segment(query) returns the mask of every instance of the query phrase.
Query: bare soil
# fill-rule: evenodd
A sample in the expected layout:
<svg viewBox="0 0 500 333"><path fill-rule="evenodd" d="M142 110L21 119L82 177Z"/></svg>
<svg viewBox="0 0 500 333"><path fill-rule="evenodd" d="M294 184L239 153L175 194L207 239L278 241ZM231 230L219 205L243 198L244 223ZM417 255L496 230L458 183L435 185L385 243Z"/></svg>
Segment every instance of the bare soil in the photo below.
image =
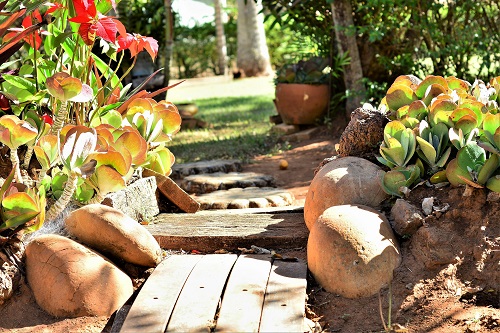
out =
<svg viewBox="0 0 500 333"><path fill-rule="evenodd" d="M450 210L441 214L434 214L425 219L424 226L428 239L421 234L400 240L403 262L396 271L392 285L380 290L380 295L359 299L347 299L325 291L309 276L307 316L320 324L324 332L380 332L384 330L381 313L387 323L390 314L394 332L500 332L500 299L498 282L500 275L499 247L500 237L499 229L500 221L497 214L498 202L486 201L486 192L476 192L470 197L461 197L462 189L427 189L422 186L412 192L409 201L418 205L424 197L434 196L450 205ZM338 138L325 128L309 140L291 144L292 148L276 156L260 156L252 163L244 166L244 170L269 174L276 178L278 186L290 190L295 196L297 205L303 204L310 183L314 176L314 171L324 158L333 156ZM0 332L94 332L109 331L108 318L98 318L56 319L43 312L36 304L28 286L23 283L12 300L0 309ZM306 248L287 251L287 255L307 258ZM428 242L436 241L426 247L414 243L414 239L424 239ZM283 158L287 160L288 168L282 171L278 165ZM491 234L480 235L486 225ZM482 260L482 270L478 269L478 258ZM439 261L441 257L448 258L450 262ZM441 226L447 231L440 234Z"/></svg>

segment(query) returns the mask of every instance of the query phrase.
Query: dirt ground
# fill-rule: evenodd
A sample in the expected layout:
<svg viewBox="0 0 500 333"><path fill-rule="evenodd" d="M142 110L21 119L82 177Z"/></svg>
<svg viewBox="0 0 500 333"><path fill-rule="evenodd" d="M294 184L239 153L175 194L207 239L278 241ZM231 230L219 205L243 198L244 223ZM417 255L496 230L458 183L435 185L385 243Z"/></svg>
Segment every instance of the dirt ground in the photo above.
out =
<svg viewBox="0 0 500 333"><path fill-rule="evenodd" d="M500 332L499 290L488 287L478 290L457 273L457 264L442 265L431 269L425 267L412 253L410 239L399 239L403 260L395 275L390 289L386 287L380 291L380 295L359 299L348 299L326 292L309 276L307 314L309 318L319 323L325 332L379 332L384 331L381 315L385 318L386 324L390 313L394 332L440 332L445 333L467 332ZM244 166L244 171L259 172L272 175L276 178L278 186L290 190L295 196L297 205L303 204L310 183L314 176L314 171L322 160L335 154L335 145L339 139L325 129L314 135L312 139L297 143L290 143L293 148L275 156L263 156L256 158L254 162ZM98 318L56 319L43 312L36 304L28 286L22 284L13 299L0 309L0 332L94 332L109 331L108 318ZM306 248L288 252L286 254L306 259ZM288 169L280 171L279 162L282 158L288 161ZM490 223L499 224L499 220L492 216ZM500 266L494 268L500 276ZM467 239L460 241L467 245ZM438 223L437 219L428 223ZM488 206L482 208L487 210Z"/></svg>

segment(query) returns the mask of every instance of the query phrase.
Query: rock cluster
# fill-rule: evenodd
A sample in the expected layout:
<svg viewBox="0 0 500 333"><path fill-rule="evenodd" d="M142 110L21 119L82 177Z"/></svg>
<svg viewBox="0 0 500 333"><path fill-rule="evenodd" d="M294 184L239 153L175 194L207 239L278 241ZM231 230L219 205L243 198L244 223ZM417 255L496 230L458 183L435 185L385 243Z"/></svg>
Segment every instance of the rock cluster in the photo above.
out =
<svg viewBox="0 0 500 333"><path fill-rule="evenodd" d="M307 248L308 265L312 274L325 290L350 298L365 297L373 295L392 280L393 270L399 266L401 258L398 242L386 217L375 209L389 196L382 189L380 183L381 168L369 161L358 157L349 156L335 159L324 165L316 174L307 192L304 208L304 219L310 231Z"/></svg>
<svg viewBox="0 0 500 333"><path fill-rule="evenodd" d="M158 243L148 231L136 221L116 209L103 205L95 204L85 206L74 211L65 219L65 227L70 237L53 234L46 234L34 238L26 247L26 272L27 280L40 307L50 314L56 317L109 316L126 302L134 291L132 280L118 265L126 263L145 267L155 267L162 259L162 252Z"/></svg>

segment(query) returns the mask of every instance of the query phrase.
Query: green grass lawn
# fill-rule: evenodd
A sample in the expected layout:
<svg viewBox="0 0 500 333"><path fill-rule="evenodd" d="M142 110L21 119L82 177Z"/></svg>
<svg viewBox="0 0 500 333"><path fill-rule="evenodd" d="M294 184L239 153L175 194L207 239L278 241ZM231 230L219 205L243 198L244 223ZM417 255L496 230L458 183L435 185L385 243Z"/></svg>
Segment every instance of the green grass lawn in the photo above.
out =
<svg viewBox="0 0 500 333"><path fill-rule="evenodd" d="M213 159L238 159L247 162L257 155L275 153L281 149L276 136L270 133L272 124L269 120L270 115L277 114L273 103L274 91L274 86L268 84L269 78L263 78L259 80L251 79L235 80L210 81L189 86L189 93L181 92L174 94L175 87L167 99L175 103L179 103L188 101L196 103L199 109L195 117L208 123L211 127L191 130L182 130L173 136L173 140L168 143L168 147L176 157L176 163L182 163ZM206 89L216 95L208 98Z"/></svg>

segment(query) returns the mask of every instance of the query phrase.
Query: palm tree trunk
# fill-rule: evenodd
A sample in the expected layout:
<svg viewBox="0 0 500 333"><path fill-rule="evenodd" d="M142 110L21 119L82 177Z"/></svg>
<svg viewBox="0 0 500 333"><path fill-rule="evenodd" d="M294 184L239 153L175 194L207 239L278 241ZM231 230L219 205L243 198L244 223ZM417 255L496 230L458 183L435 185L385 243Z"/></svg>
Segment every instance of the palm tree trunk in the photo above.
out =
<svg viewBox="0 0 500 333"><path fill-rule="evenodd" d="M356 108L361 106L366 94L366 91L362 81L363 75L360 57L357 45L356 36L352 13L352 8L350 0L336 0L331 3L334 27L336 38L337 46L340 54L348 54L350 58L350 64L344 67L344 81L346 88L347 97L346 104L346 116L349 120L351 114Z"/></svg>
<svg viewBox="0 0 500 333"><path fill-rule="evenodd" d="M270 63L270 59L263 22L263 15L258 13L262 7L261 0L256 1L244 0L237 0L238 6L237 35L237 65L239 70L242 70L244 75L249 77L253 76L268 75L272 74L272 69Z"/></svg>
<svg viewBox="0 0 500 333"><path fill-rule="evenodd" d="M224 26L222 21L221 4L220 0L214 0L215 17L216 33L217 48L218 56L218 74L226 76L227 72L227 51L226 40L224 30Z"/></svg>

